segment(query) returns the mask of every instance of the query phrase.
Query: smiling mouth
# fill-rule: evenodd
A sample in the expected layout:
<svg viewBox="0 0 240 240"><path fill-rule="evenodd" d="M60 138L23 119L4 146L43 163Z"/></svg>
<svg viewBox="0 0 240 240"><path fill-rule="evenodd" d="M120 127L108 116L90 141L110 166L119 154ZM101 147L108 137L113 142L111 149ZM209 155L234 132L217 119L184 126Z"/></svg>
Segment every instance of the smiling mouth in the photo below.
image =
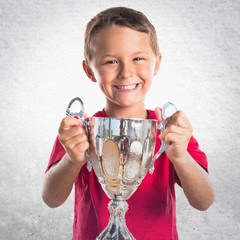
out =
<svg viewBox="0 0 240 240"><path fill-rule="evenodd" d="M132 90L136 88L139 84L138 82L137 84L127 85L115 85L114 87L120 90Z"/></svg>

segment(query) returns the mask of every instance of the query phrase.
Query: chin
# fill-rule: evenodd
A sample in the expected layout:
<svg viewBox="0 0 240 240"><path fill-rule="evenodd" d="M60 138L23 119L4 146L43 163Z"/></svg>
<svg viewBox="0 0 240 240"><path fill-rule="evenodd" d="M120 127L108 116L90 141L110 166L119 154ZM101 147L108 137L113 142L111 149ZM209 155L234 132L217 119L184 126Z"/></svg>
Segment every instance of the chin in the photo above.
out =
<svg viewBox="0 0 240 240"><path fill-rule="evenodd" d="M138 105L140 103L137 102L133 102L127 101L123 103L122 101L121 104L118 105L124 108L131 108Z"/></svg>

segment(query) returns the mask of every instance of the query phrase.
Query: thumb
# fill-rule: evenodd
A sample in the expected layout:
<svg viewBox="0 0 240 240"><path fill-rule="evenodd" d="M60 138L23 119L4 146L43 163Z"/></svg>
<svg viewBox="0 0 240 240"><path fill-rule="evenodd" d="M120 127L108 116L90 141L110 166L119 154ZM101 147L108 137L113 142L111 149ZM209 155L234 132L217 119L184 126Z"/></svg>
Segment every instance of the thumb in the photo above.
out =
<svg viewBox="0 0 240 240"><path fill-rule="evenodd" d="M85 112L84 111L83 118L86 120L90 119L89 118L87 113Z"/></svg>
<svg viewBox="0 0 240 240"><path fill-rule="evenodd" d="M156 109L155 107L155 113L157 118L159 122L162 122L163 118L162 120L162 112L161 108L157 107Z"/></svg>

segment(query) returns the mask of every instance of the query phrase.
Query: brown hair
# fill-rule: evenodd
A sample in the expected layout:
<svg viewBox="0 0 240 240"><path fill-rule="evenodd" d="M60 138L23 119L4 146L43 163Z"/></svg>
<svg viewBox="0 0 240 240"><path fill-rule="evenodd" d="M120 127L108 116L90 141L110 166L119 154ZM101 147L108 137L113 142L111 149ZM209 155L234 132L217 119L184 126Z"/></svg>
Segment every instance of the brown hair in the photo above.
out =
<svg viewBox="0 0 240 240"><path fill-rule="evenodd" d="M84 40L84 54L86 62L89 64L92 58L92 43L95 35L100 31L106 28L113 26L117 26L128 27L132 29L137 31L142 32L149 34L151 45L154 53L158 58L159 54L159 49L157 35L154 27L143 13L130 8L122 7L113 7L115 8L110 8L103 11L99 13L94 17L90 20L86 27L85 35Z"/></svg>

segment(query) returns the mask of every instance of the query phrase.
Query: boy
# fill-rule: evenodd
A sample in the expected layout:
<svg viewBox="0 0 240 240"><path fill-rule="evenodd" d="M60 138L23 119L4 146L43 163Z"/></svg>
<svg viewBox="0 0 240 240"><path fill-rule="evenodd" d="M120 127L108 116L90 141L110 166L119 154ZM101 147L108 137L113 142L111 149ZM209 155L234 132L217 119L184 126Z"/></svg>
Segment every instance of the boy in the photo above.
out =
<svg viewBox="0 0 240 240"><path fill-rule="evenodd" d="M157 119L161 121L161 109L157 108L153 111L145 109L144 101L145 96L151 85L152 79L157 73L159 69L161 57L159 50L155 29L145 16L140 12L126 8L121 7L108 9L100 13L88 23L85 34L85 61L83 61L83 68L89 79L94 82L98 82L99 86L106 98L105 108L93 115L97 117L140 118ZM176 227L175 193L174 186L176 182L181 186L190 204L196 209L205 210L211 205L214 199L214 194L208 179L207 170L207 162L205 154L198 147L198 143L192 136L192 126L183 112L178 111L166 121L166 129L160 135L156 142L156 150L161 145L160 140L166 141L168 148L155 163L155 170L152 176L148 173L137 190L128 201L129 209L126 215L127 224L130 231L136 239L178 239ZM62 121L59 128L59 136L56 140L45 176L42 198L49 207L57 207L64 203L68 197L75 182L75 211L73 231L73 239L95 239L106 226L109 219L109 213L106 208L109 200L101 188L93 171L89 173L86 168L85 152L89 147L88 139L82 123L75 118L65 117Z"/></svg>

